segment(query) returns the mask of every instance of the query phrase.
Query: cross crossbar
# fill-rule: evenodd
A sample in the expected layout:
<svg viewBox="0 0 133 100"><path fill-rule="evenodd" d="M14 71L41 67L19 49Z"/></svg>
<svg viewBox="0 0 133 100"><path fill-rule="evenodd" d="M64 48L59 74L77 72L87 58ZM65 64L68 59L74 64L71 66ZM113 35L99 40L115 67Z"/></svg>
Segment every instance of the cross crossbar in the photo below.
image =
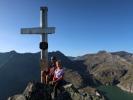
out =
<svg viewBox="0 0 133 100"><path fill-rule="evenodd" d="M45 33L50 34L55 33L55 27L51 27L43 28L39 27L36 27L32 28L22 28L21 30L21 34L47 34Z"/></svg>

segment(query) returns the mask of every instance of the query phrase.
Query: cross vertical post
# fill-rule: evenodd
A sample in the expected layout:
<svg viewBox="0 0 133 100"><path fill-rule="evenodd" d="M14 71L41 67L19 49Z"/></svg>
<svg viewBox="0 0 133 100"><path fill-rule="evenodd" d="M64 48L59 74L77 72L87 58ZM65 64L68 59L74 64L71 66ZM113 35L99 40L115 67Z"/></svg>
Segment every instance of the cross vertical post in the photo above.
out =
<svg viewBox="0 0 133 100"><path fill-rule="evenodd" d="M56 33L55 32L55 27L48 27L47 17L48 7L40 7L40 27L30 28L22 28L21 30L21 34L37 34L41 35L40 49L41 49L40 55L41 55L40 59L41 61L40 65L41 69L41 81L43 84L43 76L42 78L43 71L46 71L48 67L48 34Z"/></svg>
<svg viewBox="0 0 133 100"><path fill-rule="evenodd" d="M40 10L40 27L43 28L47 28L48 25L47 20L47 16L48 8L46 7L41 7ZM44 61L44 65L41 66L41 82L43 82L43 78L42 77L43 71L46 70L47 66L48 68L48 49L44 50L42 48L41 53L41 58L40 58L43 63ZM42 42L48 42L48 34L46 33L44 34L42 34L41 39Z"/></svg>

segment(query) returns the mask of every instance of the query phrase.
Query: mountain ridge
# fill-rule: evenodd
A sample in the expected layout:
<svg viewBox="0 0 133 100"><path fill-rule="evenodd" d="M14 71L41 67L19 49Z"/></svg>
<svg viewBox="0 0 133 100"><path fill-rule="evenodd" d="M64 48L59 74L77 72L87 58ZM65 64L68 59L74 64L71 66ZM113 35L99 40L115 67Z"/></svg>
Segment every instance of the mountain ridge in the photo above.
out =
<svg viewBox="0 0 133 100"><path fill-rule="evenodd" d="M123 51L118 52L114 52L100 51L98 53L88 54L72 59L69 58L59 51L49 52L49 58L52 56L57 56L57 58L61 59L63 66L65 69L66 74L65 79L70 82L73 83L76 88L84 88L88 86L94 86L98 84L110 84L117 85L119 84L128 90L132 88L128 88L130 84L128 84L124 81L130 82L132 78L132 68L133 70L132 63L132 53L122 52ZM22 92L24 88L30 80L40 81L40 71L39 67L40 59L39 61L40 56L40 52L34 53L19 53L15 51L10 51L12 52L0 53L0 80L4 80L0 82L0 87L2 91L0 91L0 95L5 96L1 99L4 100L3 98L8 97L16 93L21 92Z"/></svg>

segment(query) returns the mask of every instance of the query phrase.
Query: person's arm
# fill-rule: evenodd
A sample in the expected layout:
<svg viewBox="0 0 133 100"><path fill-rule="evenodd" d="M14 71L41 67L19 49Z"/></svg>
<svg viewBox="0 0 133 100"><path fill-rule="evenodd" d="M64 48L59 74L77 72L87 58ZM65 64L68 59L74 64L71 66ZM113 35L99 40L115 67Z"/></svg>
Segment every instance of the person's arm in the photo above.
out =
<svg viewBox="0 0 133 100"><path fill-rule="evenodd" d="M51 73L50 72L50 67L48 67L47 74Z"/></svg>
<svg viewBox="0 0 133 100"><path fill-rule="evenodd" d="M56 80L53 82L57 82L63 79L63 75Z"/></svg>
<svg viewBox="0 0 133 100"><path fill-rule="evenodd" d="M55 80L54 82L57 82L63 79L64 75L64 70L62 69L60 77Z"/></svg>

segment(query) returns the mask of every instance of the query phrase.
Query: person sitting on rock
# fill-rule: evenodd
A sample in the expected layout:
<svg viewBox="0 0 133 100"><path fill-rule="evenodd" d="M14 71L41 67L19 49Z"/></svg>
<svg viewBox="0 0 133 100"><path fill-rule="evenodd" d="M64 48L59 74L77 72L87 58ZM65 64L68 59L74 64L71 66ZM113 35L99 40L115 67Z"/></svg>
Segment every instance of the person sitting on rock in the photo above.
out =
<svg viewBox="0 0 133 100"><path fill-rule="evenodd" d="M54 98L58 97L57 96L57 89L61 89L59 88L63 85L64 81L63 76L64 78L64 69L62 68L61 61L59 60L57 61L56 62L56 68L54 74L53 81L52 82L54 86Z"/></svg>
<svg viewBox="0 0 133 100"><path fill-rule="evenodd" d="M45 82L43 83L48 84L48 82L53 80L54 74L54 72L56 68L56 64L57 58L54 56L52 56L50 60L51 62L49 68L48 66L48 70L43 72L43 78Z"/></svg>

